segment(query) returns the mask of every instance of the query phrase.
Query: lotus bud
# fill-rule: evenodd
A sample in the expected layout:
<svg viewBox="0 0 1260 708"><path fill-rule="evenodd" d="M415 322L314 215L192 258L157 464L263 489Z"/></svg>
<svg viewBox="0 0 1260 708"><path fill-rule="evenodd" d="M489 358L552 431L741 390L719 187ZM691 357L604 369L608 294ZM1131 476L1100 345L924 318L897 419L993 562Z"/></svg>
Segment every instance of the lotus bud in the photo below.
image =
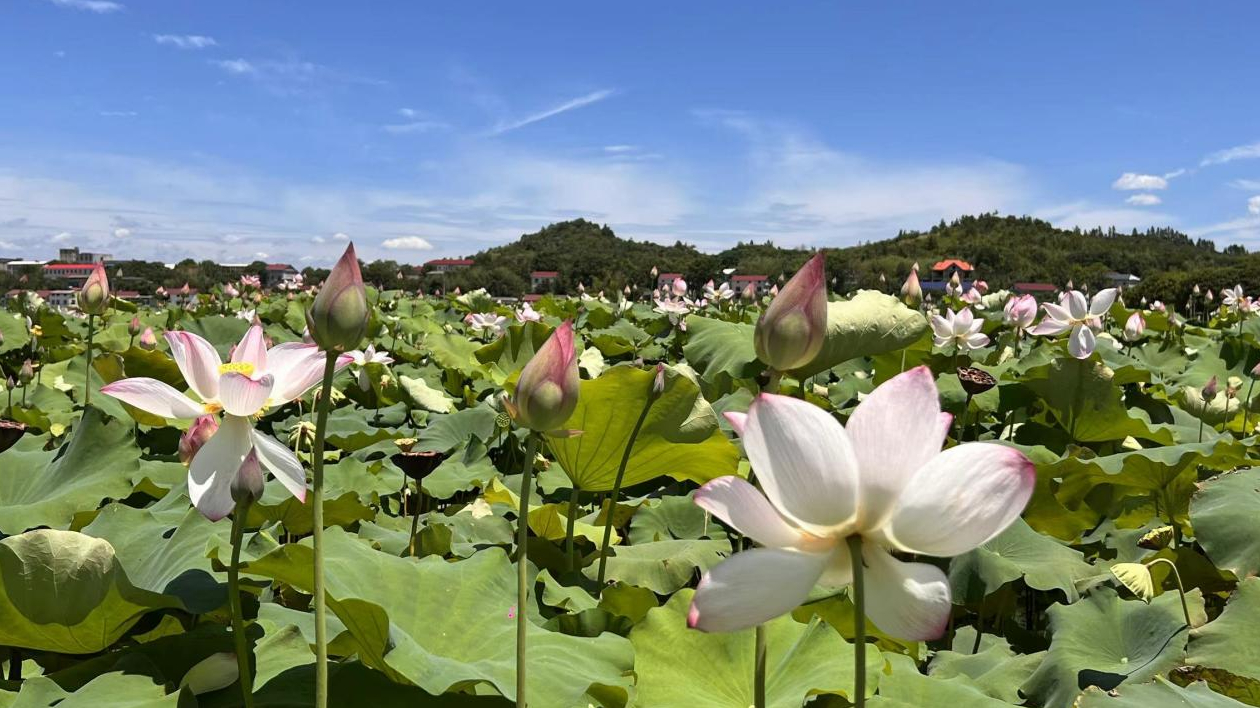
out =
<svg viewBox="0 0 1260 708"><path fill-rule="evenodd" d="M1227 398L1236 398L1238 391L1242 388L1243 381L1240 377L1234 376L1230 376L1227 380L1227 384L1225 393Z"/></svg>
<svg viewBox="0 0 1260 708"><path fill-rule="evenodd" d="M1135 311L1128 319L1125 324L1123 333L1126 340L1133 343L1143 336L1146 327L1146 323L1140 312Z"/></svg>
<svg viewBox="0 0 1260 708"><path fill-rule="evenodd" d="M676 297L682 297L686 295L688 287L687 283L681 278L676 278L671 285L673 295Z"/></svg>
<svg viewBox="0 0 1260 708"><path fill-rule="evenodd" d="M1257 363L1250 371L1250 376L1260 378L1260 363Z"/></svg>
<svg viewBox="0 0 1260 708"><path fill-rule="evenodd" d="M657 364L655 374L652 391L654 395L659 395L664 392L666 379L665 377L666 369L664 364Z"/></svg>
<svg viewBox="0 0 1260 708"><path fill-rule="evenodd" d="M1072 279L1068 280L1066 286L1066 290L1070 291L1075 289L1074 283Z"/></svg>
<svg viewBox="0 0 1260 708"><path fill-rule="evenodd" d="M1192 293L1197 296L1201 293L1200 287L1197 283L1193 286L1192 291Z"/></svg>
<svg viewBox="0 0 1260 708"><path fill-rule="evenodd" d="M973 287L977 290L983 295L988 293L989 287L986 281L982 280L974 280Z"/></svg>
<svg viewBox="0 0 1260 708"><path fill-rule="evenodd" d="M629 285L628 284L623 287L623 293L626 297L627 296L631 295L631 289Z"/></svg>
<svg viewBox="0 0 1260 708"><path fill-rule="evenodd" d="M900 291L903 302L909 307L916 308L921 304L923 297L923 291L916 270L912 269L906 279Z"/></svg>
<svg viewBox="0 0 1260 708"><path fill-rule="evenodd" d="M350 244L325 281L307 314L307 325L314 341L325 351L345 352L356 349L364 337L369 316L366 293L354 247Z"/></svg>
<svg viewBox="0 0 1260 708"><path fill-rule="evenodd" d="M586 289L583 283L579 281L578 285L577 286L577 291L580 293L584 293Z"/></svg>
<svg viewBox="0 0 1260 708"><path fill-rule="evenodd" d="M650 274L653 279L657 278L659 274L658 268L654 265L651 269Z"/></svg>
<svg viewBox="0 0 1260 708"><path fill-rule="evenodd" d="M513 399L504 399L510 413L518 425L540 432L559 431L575 409L579 390L579 378L572 320L567 320L555 331L524 367L518 380Z"/></svg>
<svg viewBox="0 0 1260 708"><path fill-rule="evenodd" d="M881 288L885 286L887 282L886 276L882 271L879 276L879 281Z"/></svg>
<svg viewBox="0 0 1260 708"><path fill-rule="evenodd" d="M77 295L79 309L84 313L90 315L103 315L107 310L110 303L110 289L106 273L103 265L97 264Z"/></svg>
<svg viewBox="0 0 1260 708"><path fill-rule="evenodd" d="M239 503L251 504L261 498L264 490L265 479L257 455L256 449L251 448L242 463L237 473L233 478L230 488L232 499Z"/></svg>
<svg viewBox="0 0 1260 708"><path fill-rule="evenodd" d="M185 433L181 435L178 444L178 451L181 462L188 465L201 447L205 445L218 429L219 425L215 417L210 415L204 415L197 418Z"/></svg>
<svg viewBox="0 0 1260 708"><path fill-rule="evenodd" d="M1214 299L1214 295L1211 289L1209 289L1205 292L1204 297L1205 301L1211 303Z"/></svg>
<svg viewBox="0 0 1260 708"><path fill-rule="evenodd" d="M139 345L143 350L151 351L155 349L157 345L157 341L154 333L151 327L146 327L139 339Z"/></svg>
<svg viewBox="0 0 1260 708"><path fill-rule="evenodd" d="M20 368L18 374L18 381L24 386L28 385L34 378L34 368L30 359L26 359Z"/></svg>
<svg viewBox="0 0 1260 708"><path fill-rule="evenodd" d="M778 296L779 292L779 288L777 284L772 286L769 292L772 297Z"/></svg>
<svg viewBox="0 0 1260 708"><path fill-rule="evenodd" d="M239 296L239 290L230 283L229 283L224 286L223 291L224 295L229 298L235 298Z"/></svg>
<svg viewBox="0 0 1260 708"><path fill-rule="evenodd" d="M961 292L962 285L959 273L956 269L948 282L949 291L954 294L962 293Z"/></svg>
<svg viewBox="0 0 1260 708"><path fill-rule="evenodd" d="M1215 399L1218 392L1218 382L1216 376L1212 376L1202 389L1202 397L1205 402L1210 402Z"/></svg>
<svg viewBox="0 0 1260 708"><path fill-rule="evenodd" d="M795 370L810 363L821 350L827 326L827 302L824 254L820 252L811 258L800 271L795 274L762 314L755 327L754 336L755 350L759 359L774 370L782 372Z"/></svg>
<svg viewBox="0 0 1260 708"><path fill-rule="evenodd" d="M167 297L168 292L163 286L160 286L155 290L155 294L159 297Z"/></svg>
<svg viewBox="0 0 1260 708"><path fill-rule="evenodd" d="M754 284L751 281L743 290L741 294L742 298L746 300L751 301L756 298L756 289Z"/></svg>

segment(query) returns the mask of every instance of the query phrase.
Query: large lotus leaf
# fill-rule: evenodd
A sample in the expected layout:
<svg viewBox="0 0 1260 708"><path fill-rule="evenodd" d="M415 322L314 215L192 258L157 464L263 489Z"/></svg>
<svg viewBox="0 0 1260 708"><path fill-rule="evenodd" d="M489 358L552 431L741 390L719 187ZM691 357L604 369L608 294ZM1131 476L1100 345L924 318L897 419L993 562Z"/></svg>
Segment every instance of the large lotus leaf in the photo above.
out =
<svg viewBox="0 0 1260 708"><path fill-rule="evenodd" d="M622 318L610 327L594 330L587 332L590 343L607 357L615 357L635 351L640 345L650 339L649 334L629 321Z"/></svg>
<svg viewBox="0 0 1260 708"><path fill-rule="evenodd" d="M454 401L442 390L430 387L423 378L413 378L403 375L398 378L399 385L416 407L436 413L452 413L455 409Z"/></svg>
<svg viewBox="0 0 1260 708"><path fill-rule="evenodd" d="M1204 682L1197 682L1183 688L1172 683L1161 677L1157 677L1153 683L1137 684L1125 684L1110 692L1094 687L1089 688L1080 698L1077 708L1243 708L1248 705L1214 692Z"/></svg>
<svg viewBox="0 0 1260 708"><path fill-rule="evenodd" d="M1022 381L1039 396L1059 423L1075 440L1085 442L1102 442L1123 439L1128 436L1152 440L1161 444L1171 444L1175 441L1168 431L1152 429L1148 418L1141 410L1131 411L1124 406L1121 389L1114 383L1112 372L1100 363L1072 358L1059 358L1049 364L1029 370Z"/></svg>
<svg viewBox="0 0 1260 708"><path fill-rule="evenodd" d="M714 415L707 420L695 415L696 406L702 397L698 386L683 374L668 371L664 390L652 400L646 417L635 439L622 484L625 488L665 475L701 483L716 477L736 473L740 452L721 431ZM550 439L549 444L557 460L573 482L584 491L595 492L609 491L613 488L622 456L644 407L648 404L655 378L655 373L628 366L611 368L596 380L582 381L576 409L564 427L583 431L583 435Z"/></svg>
<svg viewBox="0 0 1260 708"><path fill-rule="evenodd" d="M684 590L674 594L664 606L648 610L646 617L631 630L630 641L634 644L638 706L686 706L690 708L740 708L753 705L754 630L725 633L705 633L687 628L687 614L694 591ZM817 620L804 625L785 616L766 622L766 705L775 708L798 708L812 695L828 694L853 695L854 662L852 645L844 641L831 627ZM868 696L878 686L883 659L879 650L867 647L866 666Z"/></svg>
<svg viewBox="0 0 1260 708"><path fill-rule="evenodd" d="M487 366L494 381L500 385L514 373L524 367L551 334L552 328L542 322L527 322L523 324L514 324L506 328L500 337L475 351L476 360Z"/></svg>
<svg viewBox="0 0 1260 708"><path fill-rule="evenodd" d="M209 316L184 319L181 323L183 330L199 335L211 343L216 349L224 361L228 361L232 347L236 346L250 327L250 321L234 317Z"/></svg>
<svg viewBox="0 0 1260 708"><path fill-rule="evenodd" d="M731 544L725 540L668 540L610 549L607 561L607 578L650 589L662 595L673 593L688 584L698 571L703 572L722 561L731 551ZM592 580L598 576L597 563L583 570Z"/></svg>
<svg viewBox="0 0 1260 708"><path fill-rule="evenodd" d="M467 445L473 437L484 443L489 443L498 429L496 424L497 412L486 402L473 407L464 409L446 415L438 415L430 416L428 423L420 432L418 445L415 449L419 451L446 452Z"/></svg>
<svg viewBox="0 0 1260 708"><path fill-rule="evenodd" d="M665 496L657 500L650 500L641 505L631 520L630 541L635 545L671 539L698 539L711 535L720 537L725 533L719 524L711 520L706 512L695 504L691 493L684 496Z"/></svg>
<svg viewBox="0 0 1260 708"><path fill-rule="evenodd" d="M25 389L25 404L22 400L24 395L19 386L14 392L13 406L9 417L14 420L44 431L49 431L57 435L63 434L77 417L71 399L64 393L48 386L32 384ZM1 504L4 497L0 497Z"/></svg>
<svg viewBox="0 0 1260 708"><path fill-rule="evenodd" d="M949 677L925 676L918 671L914 663L909 657L898 655L889 655L887 660L892 669L880 678L880 694L867 703L872 708L977 708L999 708L1010 704L987 695L983 689L965 675L957 674Z"/></svg>
<svg viewBox="0 0 1260 708"><path fill-rule="evenodd" d="M949 576L953 598L962 601L976 602L1008 583L1022 577L1029 587L1042 591L1060 590L1069 602L1077 601L1076 581L1096 574L1095 569L1087 563L1081 553L1050 537L1039 534L1018 518L1010 527L980 547L950 560Z"/></svg>
<svg viewBox="0 0 1260 708"><path fill-rule="evenodd" d="M448 499L460 492L485 487L499 472L482 444L475 442L466 448L457 449L423 480L422 485L427 495L438 499Z"/></svg>
<svg viewBox="0 0 1260 708"><path fill-rule="evenodd" d="M29 330L23 317L15 313L0 311L0 353L21 349L27 346L30 340Z"/></svg>
<svg viewBox="0 0 1260 708"><path fill-rule="evenodd" d="M516 571L501 549L488 549L456 563L432 556L421 559L401 558L377 551L339 529L329 529L324 540L328 604L358 641L360 659L366 664L435 694L476 683L488 683L509 699L515 696L514 658ZM608 633L591 639L549 632L531 623L528 630L530 657L537 657L528 674L530 694L564 706L575 705L592 684L623 686L633 663L632 648L626 639ZM245 565L246 573L270 577L309 593L312 585L312 554L308 545L290 544Z"/></svg>
<svg viewBox="0 0 1260 708"><path fill-rule="evenodd" d="M1260 632L1256 632L1260 624L1260 578L1251 577L1241 582L1225 609L1216 619L1192 631L1186 664L1221 670L1255 681L1260 681Z"/></svg>
<svg viewBox="0 0 1260 708"><path fill-rule="evenodd" d="M98 708L105 706L112 708L177 708L180 704L179 693L167 694L165 688L146 675L123 672L115 672L102 675L75 691L69 692L59 686L50 678L42 676L33 677L23 682L21 690L12 703L4 704L4 694L0 694L0 704L8 708Z"/></svg>
<svg viewBox="0 0 1260 708"><path fill-rule="evenodd" d="M736 379L754 378L765 368L757 359L754 344L754 327L750 325L723 321L696 315L689 315L686 320L688 339L683 349L687 361L703 373L706 380L714 380L721 373Z"/></svg>
<svg viewBox="0 0 1260 708"><path fill-rule="evenodd" d="M1055 605L1047 610L1052 636L1046 660L1020 690L1048 708L1070 708L1084 687L1094 685L1110 690L1124 682L1140 683L1164 674L1180 665L1185 655L1188 634L1178 593L1164 593L1149 603L1138 600L1123 601L1111 588L1102 587L1095 590L1086 598L1072 605ZM1194 624L1202 622L1204 615L1202 594L1196 589L1186 595Z"/></svg>
<svg viewBox="0 0 1260 708"><path fill-rule="evenodd" d="M1050 465L1039 467L1038 471L1063 480L1063 489L1068 498L1081 499L1097 484L1114 484L1146 492L1162 490L1188 470L1194 470L1200 467L1228 468L1243 460L1246 453L1245 447L1231 437L1223 437L1212 441L1155 447L1090 458L1067 456Z"/></svg>
<svg viewBox="0 0 1260 708"><path fill-rule="evenodd" d="M214 535L227 535L227 522L216 524L208 520L195 509L189 508L177 525L172 525L151 510L138 509L115 503L104 508L91 523L82 530L84 534L106 540L111 544L131 583L141 589L178 598L186 610L195 614L204 614L222 606L227 598L224 587L214 575L210 561L206 557L206 545Z"/></svg>
<svg viewBox="0 0 1260 708"><path fill-rule="evenodd" d="M93 368L90 374L92 404L106 414L118 418L127 418L127 406L116 399L99 393L102 387L113 381L123 377L122 358L115 354L102 355L98 353L93 361ZM51 387L79 402L83 401L85 385L89 378L85 356L77 356L61 361L47 364L43 367L41 375L42 386ZM163 419L151 415L143 422L150 423L160 423Z"/></svg>
<svg viewBox="0 0 1260 708"><path fill-rule="evenodd" d="M1238 472L1225 474L1204 483L1190 501L1190 517L1197 540L1214 564L1218 567L1232 572L1239 578L1254 576L1260 569L1260 468L1249 468Z"/></svg>
<svg viewBox="0 0 1260 708"><path fill-rule="evenodd" d="M920 338L928 328L927 319L920 312L910 309L895 297L873 290L860 290L849 300L828 303L826 335L822 349L812 362L794 374L805 376L820 372L857 357L868 357L897 350L910 345Z"/></svg>
<svg viewBox="0 0 1260 708"><path fill-rule="evenodd" d="M70 654L84 654L98 652L112 645L150 609L178 606L175 599L138 588L131 582L109 542L76 532L42 529L0 539L0 644L11 646Z"/></svg>
<svg viewBox="0 0 1260 708"><path fill-rule="evenodd" d="M975 686L990 696L1014 704L1021 704L1022 698L1017 690L1032 674L1044 658L1044 652L1025 654L1016 654L1004 638L993 635L983 635L979 652L970 653L974 646L975 628L965 627L957 631L953 642L954 650L940 651L932 657L928 674L934 678L947 679L956 676L964 676L972 680Z"/></svg>
<svg viewBox="0 0 1260 708"><path fill-rule="evenodd" d="M139 469L139 451L135 443L132 424L128 421L107 418L97 409L88 407L69 442L57 451L43 451L44 439L28 435L12 448L0 454L0 533L14 534L39 526L68 527L75 513L97 509L103 500L126 498L132 491L130 479Z"/></svg>
<svg viewBox="0 0 1260 708"><path fill-rule="evenodd" d="M476 352L480 349L480 345L461 335L448 333L430 334L424 342L434 361L444 368L458 372L470 378L480 378L484 372L484 368L476 358Z"/></svg>

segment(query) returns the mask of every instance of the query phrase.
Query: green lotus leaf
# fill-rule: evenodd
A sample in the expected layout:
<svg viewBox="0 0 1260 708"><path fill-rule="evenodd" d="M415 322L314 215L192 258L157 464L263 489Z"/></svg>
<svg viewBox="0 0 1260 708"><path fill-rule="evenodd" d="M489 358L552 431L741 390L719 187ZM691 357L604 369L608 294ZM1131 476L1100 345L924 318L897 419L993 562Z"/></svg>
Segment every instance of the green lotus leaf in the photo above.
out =
<svg viewBox="0 0 1260 708"><path fill-rule="evenodd" d="M921 674L910 657L890 654L887 658L891 669L886 675L880 678L880 694L867 703L872 708L972 708L995 708L1011 705L1006 702L992 697L965 674L960 673L947 677Z"/></svg>
<svg viewBox="0 0 1260 708"><path fill-rule="evenodd" d="M722 561L731 551L731 544L725 540L667 540L640 545L622 546L610 550L607 560L606 577L632 585L647 588L659 594L666 595L677 591L690 583L697 573L705 571ZM593 580L598 576L597 564L584 568L584 573Z"/></svg>
<svg viewBox="0 0 1260 708"><path fill-rule="evenodd" d="M1043 591L1060 590L1070 603L1079 598L1075 585L1077 581L1095 575L1097 571L1085 561L1081 553L1050 537L1039 534L1021 519L1017 519L1004 532L977 548L950 560L949 576L953 597L960 601L975 602L992 593L1007 583L1022 578L1029 587Z"/></svg>
<svg viewBox="0 0 1260 708"><path fill-rule="evenodd" d="M403 375L398 378L399 384L410 400L416 407L436 413L452 413L455 409L454 400L441 390L430 387L423 378L413 378Z"/></svg>
<svg viewBox="0 0 1260 708"><path fill-rule="evenodd" d="M1197 540L1214 564L1242 578L1253 576L1260 570L1260 468L1252 467L1233 473L1224 474L1204 483L1190 501L1190 518Z"/></svg>
<svg viewBox="0 0 1260 708"><path fill-rule="evenodd" d="M937 652L931 660L928 673L933 678L947 679L956 676L963 676L971 680L974 686L993 698L1012 704L1020 704L1024 700L1017 690L1032 674L1044 659L1045 652L1018 654L1013 651L1005 638L990 634L983 634L979 652L972 653L976 630L970 626L958 630L953 643L954 649Z"/></svg>
<svg viewBox="0 0 1260 708"><path fill-rule="evenodd" d="M1255 630L1260 624L1260 578L1251 577L1240 583L1221 615L1207 624L1194 630L1191 635L1186 663L1211 669L1219 669L1253 681L1260 681L1260 634Z"/></svg>
<svg viewBox="0 0 1260 708"><path fill-rule="evenodd" d="M906 347L918 340L929 328L927 319L921 313L906 306L896 297L871 290L860 290L849 300L835 301L828 304L826 335L822 349L812 362L793 374L807 376L829 369L853 358L874 356Z"/></svg>
<svg viewBox="0 0 1260 708"><path fill-rule="evenodd" d="M686 318L688 339L682 350L687 360L701 372L706 380L713 381L722 373L734 379L746 379L756 377L765 367L757 358L754 346L754 329L752 325L722 321L693 314Z"/></svg>
<svg viewBox="0 0 1260 708"><path fill-rule="evenodd" d="M1142 684L1125 684L1112 691L1105 691L1093 686L1083 693L1077 705L1081 708L1154 708L1166 706L1182 708L1242 708L1245 704L1214 692L1205 683L1197 682L1185 687L1178 686L1161 677L1156 677L1155 682Z"/></svg>

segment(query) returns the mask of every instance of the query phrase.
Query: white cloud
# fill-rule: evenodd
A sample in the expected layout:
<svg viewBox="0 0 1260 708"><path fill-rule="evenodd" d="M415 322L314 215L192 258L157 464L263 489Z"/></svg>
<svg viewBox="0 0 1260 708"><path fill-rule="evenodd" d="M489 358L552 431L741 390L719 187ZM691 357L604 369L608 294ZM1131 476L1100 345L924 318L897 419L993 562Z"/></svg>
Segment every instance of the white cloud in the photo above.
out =
<svg viewBox="0 0 1260 708"><path fill-rule="evenodd" d="M100 14L105 14L123 10L125 6L119 3L108 0L49 0L54 4L63 7L85 10Z"/></svg>
<svg viewBox="0 0 1260 708"><path fill-rule="evenodd" d="M1112 184L1112 189L1125 191L1132 190L1162 190L1167 188L1168 184L1167 179L1158 175L1140 174L1127 171Z"/></svg>
<svg viewBox="0 0 1260 708"><path fill-rule="evenodd" d="M326 239L321 236L313 236L311 242L317 244L322 244L326 243Z"/></svg>
<svg viewBox="0 0 1260 708"><path fill-rule="evenodd" d="M130 237L132 233L131 229L127 228L117 228L112 231L114 238L125 238Z"/></svg>
<svg viewBox="0 0 1260 708"><path fill-rule="evenodd" d="M384 248L392 250L420 250L424 251L433 250L434 245L422 237L414 236L387 239L381 244Z"/></svg>
<svg viewBox="0 0 1260 708"><path fill-rule="evenodd" d="M254 259L264 261L270 257L270 256L267 252L263 252L259 251L254 253Z"/></svg>
<svg viewBox="0 0 1260 708"><path fill-rule="evenodd" d="M489 131L491 135L500 135L555 116L602 101L612 96L616 92L611 89L602 89L570 100L550 108L516 120L508 121L502 121Z"/></svg>
<svg viewBox="0 0 1260 708"><path fill-rule="evenodd" d="M332 239L339 241L347 242L350 241L350 236L342 232L338 232L332 235Z"/></svg>
<svg viewBox="0 0 1260 708"><path fill-rule="evenodd" d="M134 117L140 115L135 111L100 111L99 115L103 117Z"/></svg>
<svg viewBox="0 0 1260 708"><path fill-rule="evenodd" d="M1255 191L1260 190L1260 180L1250 179L1236 179L1228 183L1231 188L1247 191Z"/></svg>
<svg viewBox="0 0 1260 708"><path fill-rule="evenodd" d="M382 130L388 133L397 135L415 133L421 133L448 128L447 124L437 121L421 120L402 124L390 124L382 126Z"/></svg>
<svg viewBox="0 0 1260 708"><path fill-rule="evenodd" d="M1128 204L1139 206L1155 206L1162 203L1162 199L1157 195L1146 193L1131 195L1124 201Z"/></svg>
<svg viewBox="0 0 1260 708"><path fill-rule="evenodd" d="M213 60L210 62L230 74L237 75L245 75L257 73L256 67L245 59L239 59L221 60Z"/></svg>
<svg viewBox="0 0 1260 708"><path fill-rule="evenodd" d="M1212 153L1204 157L1200 163L1200 166L1206 166L1222 164L1242 159L1253 159L1260 158L1260 142L1233 147Z"/></svg>
<svg viewBox="0 0 1260 708"><path fill-rule="evenodd" d="M416 118L422 116L424 112L410 108L404 107L397 110L400 116L407 118Z"/></svg>
<svg viewBox="0 0 1260 708"><path fill-rule="evenodd" d="M203 49L209 47L219 46L215 39L211 37L199 35L189 35L155 34L152 38L159 44L173 46L182 49Z"/></svg>
<svg viewBox="0 0 1260 708"><path fill-rule="evenodd" d="M1247 204L1248 212L1254 215L1260 215L1260 196L1254 196L1249 198Z"/></svg>
<svg viewBox="0 0 1260 708"><path fill-rule="evenodd" d="M1033 216L1050 222L1059 228L1104 229L1115 227L1118 231L1144 230L1151 227L1173 226L1177 225L1177 219L1166 213L1145 209L1099 207L1083 201L1079 201L1050 207L1034 211Z"/></svg>
<svg viewBox="0 0 1260 708"><path fill-rule="evenodd" d="M1187 170L1184 168L1178 168L1178 169L1168 172L1163 175L1164 179L1169 180L1179 177L1186 174Z"/></svg>
<svg viewBox="0 0 1260 708"><path fill-rule="evenodd" d="M64 243L72 240L73 236L70 232L65 232L63 231L51 237L50 240L54 243Z"/></svg>
<svg viewBox="0 0 1260 708"><path fill-rule="evenodd" d="M620 154L638 151L638 146L623 144L619 144L617 145L610 145L603 147L604 152L612 154Z"/></svg>

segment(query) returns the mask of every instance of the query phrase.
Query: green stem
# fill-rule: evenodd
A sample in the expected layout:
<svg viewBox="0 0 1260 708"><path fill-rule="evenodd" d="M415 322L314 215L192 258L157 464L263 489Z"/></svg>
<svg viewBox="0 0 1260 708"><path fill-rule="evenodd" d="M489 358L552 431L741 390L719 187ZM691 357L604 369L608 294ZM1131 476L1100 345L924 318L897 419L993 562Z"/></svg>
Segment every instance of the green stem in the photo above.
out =
<svg viewBox="0 0 1260 708"><path fill-rule="evenodd" d="M1202 437L1204 422L1202 418L1200 418L1198 429L1198 442L1202 443Z"/></svg>
<svg viewBox="0 0 1260 708"><path fill-rule="evenodd" d="M239 681L244 701L245 708L253 708L252 679L248 646L244 626L244 618L239 586L239 562L243 536L243 529L250 501L247 495L237 501L232 519L231 538L231 562L228 568L228 588L231 616L231 622L239 673Z"/></svg>
<svg viewBox="0 0 1260 708"><path fill-rule="evenodd" d="M566 570L571 573L575 570L575 550L574 545L575 519L578 513L578 506L580 489L575 485L571 492L568 509L565 545L566 553Z"/></svg>
<svg viewBox="0 0 1260 708"><path fill-rule="evenodd" d="M84 403L86 407L90 402L91 380L92 360L93 356L92 347L93 349L94 326L94 315L88 314L88 326L86 354L87 361L85 375L85 388Z"/></svg>
<svg viewBox="0 0 1260 708"><path fill-rule="evenodd" d="M754 708L766 708L766 660L767 656L766 645L766 633L764 624L758 624L755 628L755 658L754 681Z"/></svg>
<svg viewBox="0 0 1260 708"><path fill-rule="evenodd" d="M971 653L973 655L978 653L980 647L982 635L984 616L984 598L982 598L977 614L976 634Z"/></svg>
<svg viewBox="0 0 1260 708"><path fill-rule="evenodd" d="M1243 406L1244 410L1244 420L1242 434L1244 438L1248 435L1249 430L1248 426L1249 418L1249 408L1252 398L1252 392L1255 382L1255 377L1251 377L1246 396Z"/></svg>
<svg viewBox="0 0 1260 708"><path fill-rule="evenodd" d="M1187 628L1192 626L1185 595L1184 587L1177 568L1173 562L1165 558L1158 558L1148 563L1148 568L1159 563L1166 563L1172 570L1173 575L1178 587L1179 595Z"/></svg>
<svg viewBox="0 0 1260 708"><path fill-rule="evenodd" d="M336 369L337 353L326 351L326 359L317 411L315 437L312 448L313 489L312 493L314 577L313 587L316 649L316 672L315 681L316 708L328 708L328 661L326 608L323 547L323 476L325 436L332 395L332 382Z"/></svg>
<svg viewBox="0 0 1260 708"><path fill-rule="evenodd" d="M423 494L420 483L416 482L416 488L417 488L415 501L412 506L412 515L411 530L409 540L409 550L408 555L414 557L416 554L416 541L418 530L418 525L422 510L422 497L419 495ZM404 496L404 510L406 507L406 502Z"/></svg>
<svg viewBox="0 0 1260 708"><path fill-rule="evenodd" d="M618 499L625 472L637 437L656 398L655 389L649 389L647 399L626 443L616 476L609 500L609 504L606 514L604 531L599 555L598 576L598 584L602 589L605 579L607 553L610 542L615 506Z"/></svg>
<svg viewBox="0 0 1260 708"><path fill-rule="evenodd" d="M16 647L11 647L10 650L8 680L12 682L18 682L22 681L22 664L23 660L21 650Z"/></svg>
<svg viewBox="0 0 1260 708"><path fill-rule="evenodd" d="M864 564L862 552L862 540L860 535L854 534L846 539L850 555L852 570L852 598L854 606L854 666L855 676L854 693L850 700L856 708L865 708L865 665L866 631L864 576Z"/></svg>
<svg viewBox="0 0 1260 708"><path fill-rule="evenodd" d="M538 447L537 433L530 432L527 439L526 455L519 498L517 548L517 563L518 579L516 617L517 622L516 643L516 705L520 708L526 707L527 621L528 593L527 545L528 541L528 509L532 486L533 469Z"/></svg>

